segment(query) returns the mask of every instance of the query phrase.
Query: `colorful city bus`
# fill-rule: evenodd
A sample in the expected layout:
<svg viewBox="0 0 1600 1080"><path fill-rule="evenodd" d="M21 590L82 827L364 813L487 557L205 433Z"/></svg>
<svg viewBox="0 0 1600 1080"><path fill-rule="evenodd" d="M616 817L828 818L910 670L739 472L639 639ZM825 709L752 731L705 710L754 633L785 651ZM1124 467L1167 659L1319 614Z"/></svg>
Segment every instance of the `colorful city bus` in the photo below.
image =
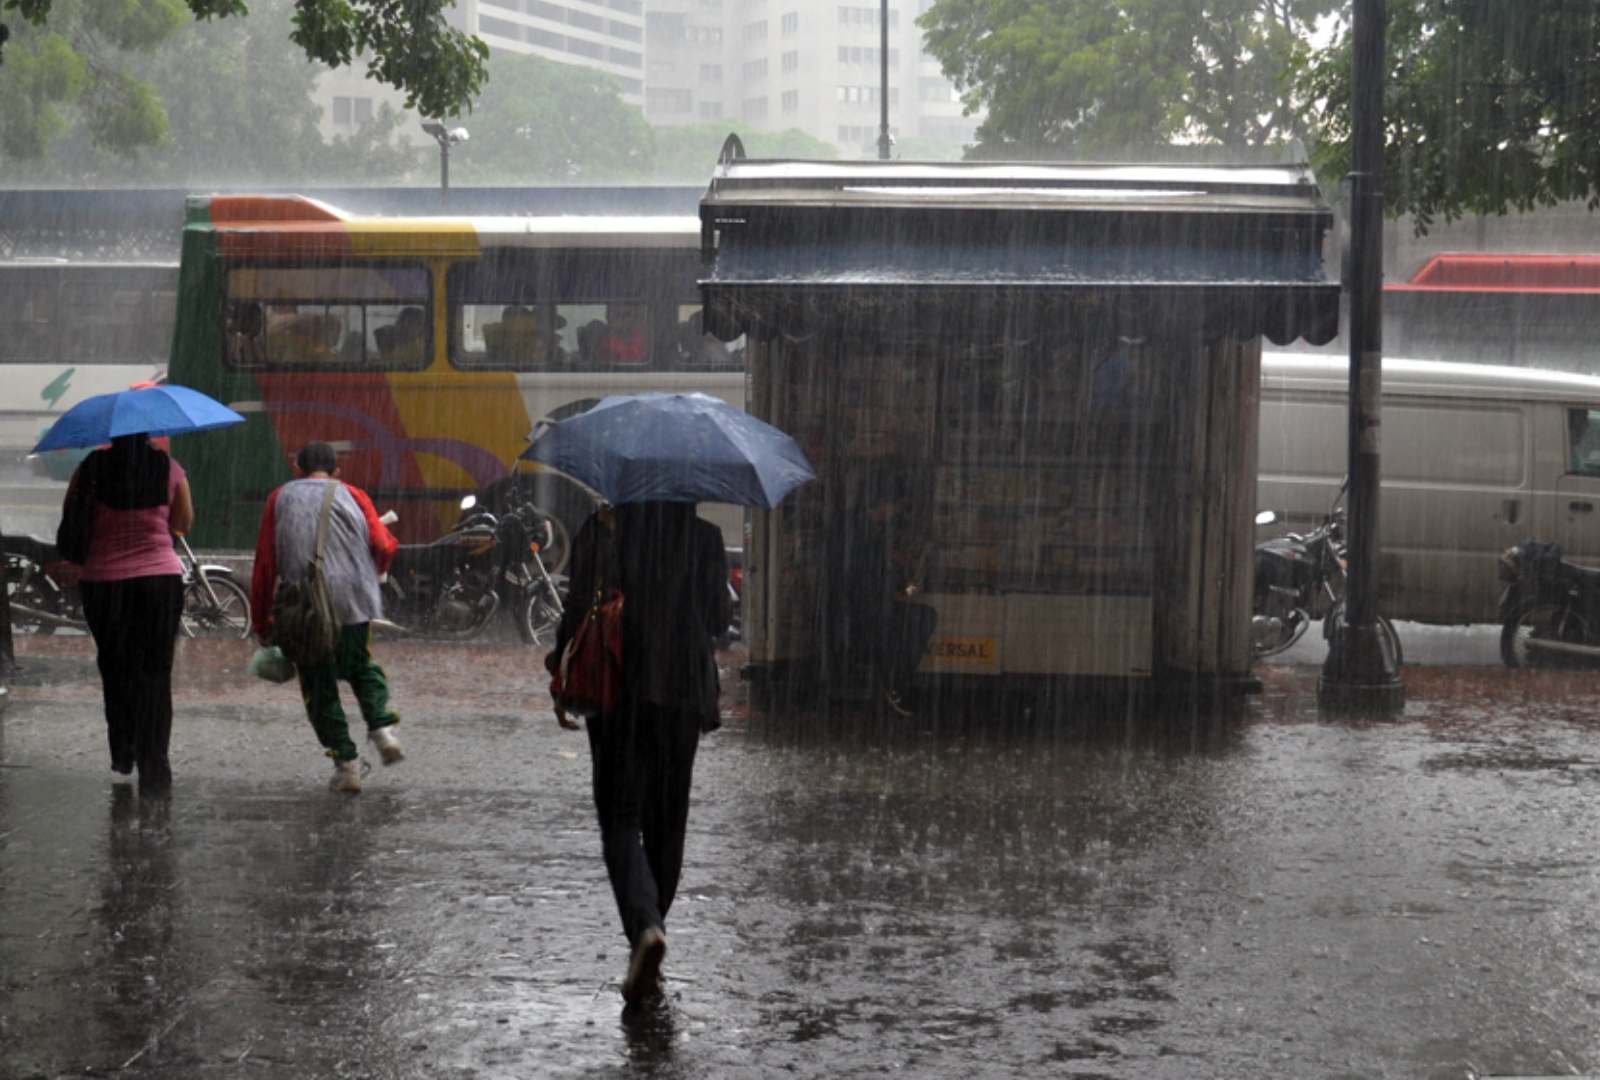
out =
<svg viewBox="0 0 1600 1080"><path fill-rule="evenodd" d="M169 378L223 400L248 417L244 425L176 440L175 451L190 471L197 510L196 541L209 548L249 548L267 492L291 475L292 455L309 440L329 441L342 451L343 476L367 490L380 508L396 510L401 538L418 543L435 537L457 519L461 498L527 483L533 497L571 530L594 505L590 492L519 457L537 423L577 413L610 393L699 390L744 407L743 353L702 333L698 286L700 227L696 217L358 217L302 197L212 196L188 200ZM733 545L742 541L742 515L734 508L706 508Z"/></svg>

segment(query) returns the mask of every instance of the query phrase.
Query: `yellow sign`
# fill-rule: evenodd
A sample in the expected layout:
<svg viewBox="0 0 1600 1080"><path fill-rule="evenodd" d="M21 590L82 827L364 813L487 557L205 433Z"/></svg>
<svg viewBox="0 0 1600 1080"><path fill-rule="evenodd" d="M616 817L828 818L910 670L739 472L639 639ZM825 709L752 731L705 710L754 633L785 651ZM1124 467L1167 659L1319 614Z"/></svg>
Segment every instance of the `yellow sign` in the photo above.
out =
<svg viewBox="0 0 1600 1080"><path fill-rule="evenodd" d="M953 636L936 636L929 642L928 655L932 666L992 670L997 670L999 651L997 639L993 637Z"/></svg>

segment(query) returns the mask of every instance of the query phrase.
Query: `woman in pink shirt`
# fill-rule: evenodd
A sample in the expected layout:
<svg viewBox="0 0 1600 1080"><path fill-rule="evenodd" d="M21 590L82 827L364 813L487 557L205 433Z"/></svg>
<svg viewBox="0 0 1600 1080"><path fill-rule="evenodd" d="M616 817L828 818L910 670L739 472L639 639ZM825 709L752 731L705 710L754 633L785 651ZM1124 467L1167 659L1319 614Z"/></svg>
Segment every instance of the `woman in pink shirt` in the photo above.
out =
<svg viewBox="0 0 1600 1080"><path fill-rule="evenodd" d="M182 606L182 567L172 545L173 532L186 532L194 523L191 498L184 468L142 434L116 438L109 448L95 451L79 466L69 486L68 501L80 484L90 484L95 503L89 553L80 575L84 612L97 648L97 663L101 673L112 768L125 776L137 766L141 793L164 793L171 785L168 751L172 719L171 674Z"/></svg>

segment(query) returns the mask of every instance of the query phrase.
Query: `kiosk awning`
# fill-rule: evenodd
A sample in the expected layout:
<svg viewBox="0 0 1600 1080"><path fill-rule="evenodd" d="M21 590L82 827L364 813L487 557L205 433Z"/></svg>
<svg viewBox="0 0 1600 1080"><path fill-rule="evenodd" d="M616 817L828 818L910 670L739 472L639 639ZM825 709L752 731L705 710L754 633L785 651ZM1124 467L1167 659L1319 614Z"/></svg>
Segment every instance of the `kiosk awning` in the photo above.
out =
<svg viewBox="0 0 1600 1080"><path fill-rule="evenodd" d="M764 328L794 334L811 332L843 312L878 306L902 329L922 325L915 311L931 304L947 317L955 309L979 317L1003 308L1008 320L1059 316L1064 305L1108 302L1158 305L1167 317L1189 319L1207 335L1325 343L1338 333L1339 288L1325 279L1320 249L1332 218L1304 168L771 162L738 160L721 165L701 206L707 329L726 338Z"/></svg>

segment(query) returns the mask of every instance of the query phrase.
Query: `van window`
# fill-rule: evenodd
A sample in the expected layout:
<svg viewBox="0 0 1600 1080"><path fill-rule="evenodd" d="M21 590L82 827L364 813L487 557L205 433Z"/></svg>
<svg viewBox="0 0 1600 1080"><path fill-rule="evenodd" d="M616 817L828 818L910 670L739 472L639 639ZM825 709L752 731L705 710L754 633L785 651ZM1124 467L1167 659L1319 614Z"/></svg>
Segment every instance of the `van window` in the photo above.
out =
<svg viewBox="0 0 1600 1080"><path fill-rule="evenodd" d="M1571 407L1568 411L1569 448L1569 472L1577 475L1600 476L1600 410Z"/></svg>

